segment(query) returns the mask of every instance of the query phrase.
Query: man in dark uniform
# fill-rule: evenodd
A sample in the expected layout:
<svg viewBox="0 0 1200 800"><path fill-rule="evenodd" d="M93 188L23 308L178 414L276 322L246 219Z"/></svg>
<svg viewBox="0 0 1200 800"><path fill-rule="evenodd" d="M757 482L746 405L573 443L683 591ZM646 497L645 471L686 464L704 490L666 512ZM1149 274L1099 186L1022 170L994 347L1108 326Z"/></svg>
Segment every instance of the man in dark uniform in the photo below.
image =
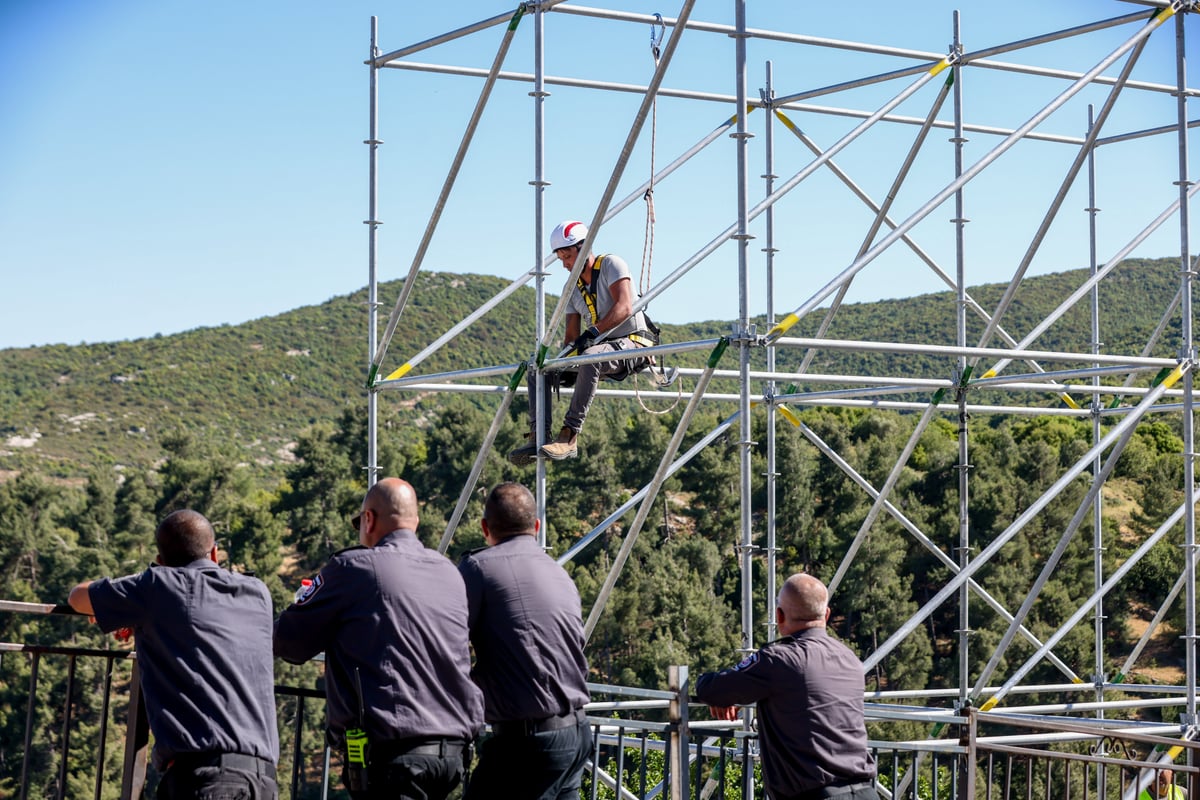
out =
<svg viewBox="0 0 1200 800"><path fill-rule="evenodd" d="M212 796L277 798L275 767L278 757L278 735L275 715L273 659L271 652L272 602L266 586L257 579L218 568L214 532L207 518L195 511L182 509L167 516L156 529L157 565L130 577L82 582L71 590L68 602L76 611L91 616L105 632L133 628L142 690L149 723L155 742L153 761L164 774L156 793L161 799Z"/></svg>
<svg viewBox="0 0 1200 800"><path fill-rule="evenodd" d="M466 800L503 797L507 800L578 798L582 772L591 750L590 727L582 707L588 701L580 597L568 573L542 550L536 537L539 527L534 498L527 488L517 483L503 483L494 488L487 499L481 525L488 548L465 555L459 568L465 582L470 612L470 630L477 660L472 675L483 690L486 716L493 733L481 746L480 759L465 793Z"/></svg>
<svg viewBox="0 0 1200 800"><path fill-rule="evenodd" d="M868 749L864 715L864 678L862 664L850 649L828 635L825 629L829 614L827 588L815 577L801 573L790 576L780 591L775 617L782 637L749 656L734 668L700 676L694 694L718 719L735 720L738 712L732 705L756 703L764 770L764 782L772 800L819 800L836 797L840 800L876 800L874 758Z"/></svg>
<svg viewBox="0 0 1200 800"><path fill-rule="evenodd" d="M415 532L419 521L417 497L411 484L396 478L385 478L369 489L354 523L362 545L335 554L296 602L283 611L275 625L275 654L292 663L302 663L324 650L329 738L344 756L343 780L355 800L444 799L463 780L470 744L482 726L482 695L471 680L466 598L462 580L449 559L423 546ZM365 767L355 767L360 753Z"/></svg>

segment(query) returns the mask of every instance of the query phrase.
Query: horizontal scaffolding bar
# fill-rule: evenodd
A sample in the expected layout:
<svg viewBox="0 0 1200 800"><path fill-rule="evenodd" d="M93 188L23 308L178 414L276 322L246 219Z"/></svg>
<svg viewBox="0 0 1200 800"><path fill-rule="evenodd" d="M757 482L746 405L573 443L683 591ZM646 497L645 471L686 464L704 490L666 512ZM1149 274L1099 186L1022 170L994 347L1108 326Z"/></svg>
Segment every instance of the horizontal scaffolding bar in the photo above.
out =
<svg viewBox="0 0 1200 800"><path fill-rule="evenodd" d="M1123 25L1146 21L1145 13L1136 12L1129 14L1035 37L995 46L964 54L963 62L981 68L1072 80L1082 77L1084 73L987 60L989 56L1010 52L1061 39ZM923 62L907 74L918 74L942 59L945 53L879 45L747 27L744 32L747 39L757 39L913 59ZM658 18L653 15L571 5L554 8L554 12L618 21L675 26L677 20L667 17ZM742 34L732 25L689 20L685 29L727 35ZM1142 90L1171 94L1177 90L1173 84L1138 82L1129 85ZM1112 83L1113 79L1099 75L1094 83Z"/></svg>
<svg viewBox="0 0 1200 800"><path fill-rule="evenodd" d="M648 88L644 85L620 83L548 75L543 78L544 84L568 87L594 89L644 95ZM395 62L385 65L389 69L403 70L481 78L486 78L490 71L480 68L418 62ZM872 111L790 102L772 104L775 108L822 115L864 119L872 115ZM673 89L664 87L659 89L658 96L712 102L736 106L736 96L692 90ZM1033 131L1025 135L1026 139L1079 146L1084 142L1083 137L1046 133ZM1014 129L975 124L963 124L963 130L971 133L1004 136L1012 134ZM924 124L924 119L905 115L885 114L879 120L893 123L919 126ZM500 71L496 79L532 83L535 77L529 73ZM933 127L953 131L954 123L950 121L934 121ZM764 104L759 100L749 100L747 106L760 109Z"/></svg>
<svg viewBox="0 0 1200 800"><path fill-rule="evenodd" d="M855 340L818 339L798 337L780 337L773 342L777 345L791 347L867 352L907 353L953 357L992 357L1025 360L1064 362L1081 362L1148 367L1175 367L1178 363L1177 359L1103 354L1074 354L1062 352L1018 349L965 347Z"/></svg>

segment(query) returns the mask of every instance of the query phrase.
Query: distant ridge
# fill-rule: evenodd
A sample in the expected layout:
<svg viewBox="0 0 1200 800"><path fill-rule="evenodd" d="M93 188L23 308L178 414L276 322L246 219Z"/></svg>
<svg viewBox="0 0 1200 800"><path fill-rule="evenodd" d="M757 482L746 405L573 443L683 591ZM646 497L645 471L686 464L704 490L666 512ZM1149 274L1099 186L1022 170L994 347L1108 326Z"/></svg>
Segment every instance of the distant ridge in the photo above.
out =
<svg viewBox="0 0 1200 800"><path fill-rule="evenodd" d="M70 477L93 467L150 464L162 456L161 436L180 430L240 446L249 460L267 467L290 459L289 446L313 422L336 419L347 406L364 404L367 363L365 290L235 326L222 326L124 342L0 350L0 409L0 475L36 465L40 472ZM1178 289L1178 258L1124 261L1100 286L1104 353L1138 353ZM423 273L390 347L385 373L421 350L509 283L495 276ZM910 298L848 305L840 309L827 338L954 344L954 296L950 291ZM424 373L516 362L528 356L533 336L534 291L526 286L418 367ZM1003 325L1018 341L1087 278L1085 269L1027 278ZM950 364L926 357L826 352L819 354L808 371L841 374L907 374L946 378ZM1086 353L1091 344L1088 304L1085 300L1045 333L1033 347ZM664 342L726 335L729 321L707 321L686 325L663 325ZM996 284L969 289L973 297L990 312L1006 287ZM1178 314L1156 352L1168 356L1178 350ZM818 310L788 332L801 337L812 336L824 313ZM401 286L399 281L380 285L384 317ZM779 355L780 370L795 369L804 353L786 350ZM968 342L976 343L984 324L973 314L968 319ZM706 355L692 354L678 363L700 365Z"/></svg>

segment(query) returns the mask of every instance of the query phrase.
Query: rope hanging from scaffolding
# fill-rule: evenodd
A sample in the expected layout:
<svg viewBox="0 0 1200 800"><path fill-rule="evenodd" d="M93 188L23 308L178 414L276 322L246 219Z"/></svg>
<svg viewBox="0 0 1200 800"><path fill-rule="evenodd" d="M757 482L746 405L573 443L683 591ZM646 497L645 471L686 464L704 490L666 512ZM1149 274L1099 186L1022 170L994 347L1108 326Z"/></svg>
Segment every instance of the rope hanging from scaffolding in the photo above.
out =
<svg viewBox="0 0 1200 800"><path fill-rule="evenodd" d="M657 114L657 93L652 101L651 122L650 168L649 184L644 196L646 204L646 218L643 253L639 285L639 293L644 294L650 289L655 217L653 196L654 188ZM661 47L665 34L665 23L660 13L654 13L655 20L650 25L650 50L656 71L661 57Z"/></svg>
<svg viewBox="0 0 1200 800"><path fill-rule="evenodd" d="M648 292L652 284L652 263L655 221L654 192L657 115L657 93L652 101L651 122L650 165L648 187L643 196L646 204L646 218L642 262L639 280L639 296ZM655 70L659 67L662 43L665 36L666 25L661 13L656 12L650 26L650 50ZM669 372L664 361L657 361L658 373L655 377L655 359L650 359L649 369L651 385L660 389L666 388L676 381L678 371L673 367ZM646 406L638 389L635 370L634 379L635 397L643 410L654 415L666 414L677 406L681 399L682 383L677 389L677 395L671 406L660 411L653 410Z"/></svg>

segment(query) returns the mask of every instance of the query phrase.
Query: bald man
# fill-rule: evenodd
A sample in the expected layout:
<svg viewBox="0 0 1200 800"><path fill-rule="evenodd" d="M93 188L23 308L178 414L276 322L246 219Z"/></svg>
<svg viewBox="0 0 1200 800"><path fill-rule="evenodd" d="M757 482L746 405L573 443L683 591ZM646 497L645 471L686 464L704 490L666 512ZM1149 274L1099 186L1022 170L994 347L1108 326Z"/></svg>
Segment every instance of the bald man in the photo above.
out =
<svg viewBox="0 0 1200 800"><path fill-rule="evenodd" d="M820 800L837 797L841 800L879 800L874 787L875 761L867 746L863 699L865 687L863 665L849 648L827 635L828 591L816 577L800 573L788 577L780 591L775 616L781 638L768 644L731 669L701 675L696 685L695 698L709 705L715 717L732 721L738 717L735 706L756 703L765 785L772 800Z"/></svg>
<svg viewBox="0 0 1200 800"><path fill-rule="evenodd" d="M470 678L467 599L463 582L455 566L441 554L424 547L415 534L419 521L418 502L413 486L397 478L384 478L367 491L359 514L350 521L358 529L360 545L335 554L302 595L281 614L275 626L275 654L292 663L303 663L324 650L329 736L343 755L343 780L354 800L444 799L463 779L470 744L483 724L482 694Z"/></svg>
<svg viewBox="0 0 1200 800"><path fill-rule="evenodd" d="M259 579L218 568L214 530L208 520L195 510L178 510L165 517L156 529L157 563L137 576L81 582L71 590L68 601L76 611L93 617L104 631L133 628L142 692L154 741L153 762L163 776L155 794L160 799L201 797L220 790L269 800L278 796L275 768L278 757L278 731L275 716L273 659L271 653L272 600L266 587Z"/></svg>

